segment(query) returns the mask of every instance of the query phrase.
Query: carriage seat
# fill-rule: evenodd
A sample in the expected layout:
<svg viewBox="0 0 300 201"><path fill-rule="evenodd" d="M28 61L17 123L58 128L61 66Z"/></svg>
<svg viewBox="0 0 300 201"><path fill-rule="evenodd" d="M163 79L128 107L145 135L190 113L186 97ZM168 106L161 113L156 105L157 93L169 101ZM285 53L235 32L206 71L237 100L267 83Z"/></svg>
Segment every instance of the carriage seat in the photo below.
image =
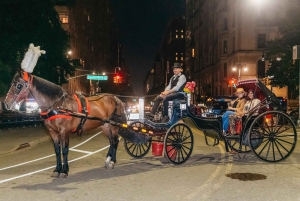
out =
<svg viewBox="0 0 300 201"><path fill-rule="evenodd" d="M180 102L181 104L184 99L185 101L185 97L181 97L183 98L178 98L173 100L173 105L172 103L173 108L180 108Z"/></svg>

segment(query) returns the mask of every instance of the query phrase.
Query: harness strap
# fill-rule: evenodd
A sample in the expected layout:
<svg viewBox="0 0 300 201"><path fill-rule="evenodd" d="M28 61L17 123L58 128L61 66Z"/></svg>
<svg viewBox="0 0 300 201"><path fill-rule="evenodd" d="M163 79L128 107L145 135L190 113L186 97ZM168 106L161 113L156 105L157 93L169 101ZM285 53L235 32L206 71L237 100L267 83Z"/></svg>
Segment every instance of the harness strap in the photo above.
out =
<svg viewBox="0 0 300 201"><path fill-rule="evenodd" d="M59 118L67 118L67 119L71 118L71 116L60 114L60 112L55 110L52 110L48 112L42 112L40 113L40 117L44 120L53 120Z"/></svg>

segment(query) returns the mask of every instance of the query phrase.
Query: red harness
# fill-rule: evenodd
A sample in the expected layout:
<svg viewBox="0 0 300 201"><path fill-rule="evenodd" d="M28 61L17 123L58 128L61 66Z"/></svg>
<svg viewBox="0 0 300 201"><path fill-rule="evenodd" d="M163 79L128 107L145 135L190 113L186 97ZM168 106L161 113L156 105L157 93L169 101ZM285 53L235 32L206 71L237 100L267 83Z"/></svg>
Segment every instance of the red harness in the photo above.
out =
<svg viewBox="0 0 300 201"><path fill-rule="evenodd" d="M60 111L52 110L48 112L41 112L40 114L42 119L45 120L53 120L59 118L67 118L67 119L71 118L71 116L62 114L60 113L65 113L65 111ZM78 110L77 112L81 113L83 112L82 108L83 108L82 104L80 100L76 94L73 94L73 96L75 99L78 105ZM87 113L86 115L90 114L90 104L86 97L84 97L85 103L87 109Z"/></svg>

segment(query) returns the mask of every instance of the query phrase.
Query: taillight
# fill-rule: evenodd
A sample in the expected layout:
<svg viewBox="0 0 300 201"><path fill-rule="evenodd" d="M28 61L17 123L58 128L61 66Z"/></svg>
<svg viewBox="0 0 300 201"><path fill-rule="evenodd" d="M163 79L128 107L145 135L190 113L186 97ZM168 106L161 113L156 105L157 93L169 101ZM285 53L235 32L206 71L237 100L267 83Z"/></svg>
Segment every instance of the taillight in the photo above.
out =
<svg viewBox="0 0 300 201"><path fill-rule="evenodd" d="M267 123L271 120L272 116L272 114L267 114L265 117L265 122Z"/></svg>

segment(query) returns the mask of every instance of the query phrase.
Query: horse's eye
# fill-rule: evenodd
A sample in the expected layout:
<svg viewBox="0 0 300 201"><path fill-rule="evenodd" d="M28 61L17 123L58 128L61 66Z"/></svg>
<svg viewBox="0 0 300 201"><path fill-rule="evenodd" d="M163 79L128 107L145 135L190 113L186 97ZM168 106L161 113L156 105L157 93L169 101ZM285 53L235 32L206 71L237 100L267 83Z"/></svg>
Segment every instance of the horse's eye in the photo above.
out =
<svg viewBox="0 0 300 201"><path fill-rule="evenodd" d="M23 87L23 85L21 84L17 84L16 88L17 90L21 90Z"/></svg>

